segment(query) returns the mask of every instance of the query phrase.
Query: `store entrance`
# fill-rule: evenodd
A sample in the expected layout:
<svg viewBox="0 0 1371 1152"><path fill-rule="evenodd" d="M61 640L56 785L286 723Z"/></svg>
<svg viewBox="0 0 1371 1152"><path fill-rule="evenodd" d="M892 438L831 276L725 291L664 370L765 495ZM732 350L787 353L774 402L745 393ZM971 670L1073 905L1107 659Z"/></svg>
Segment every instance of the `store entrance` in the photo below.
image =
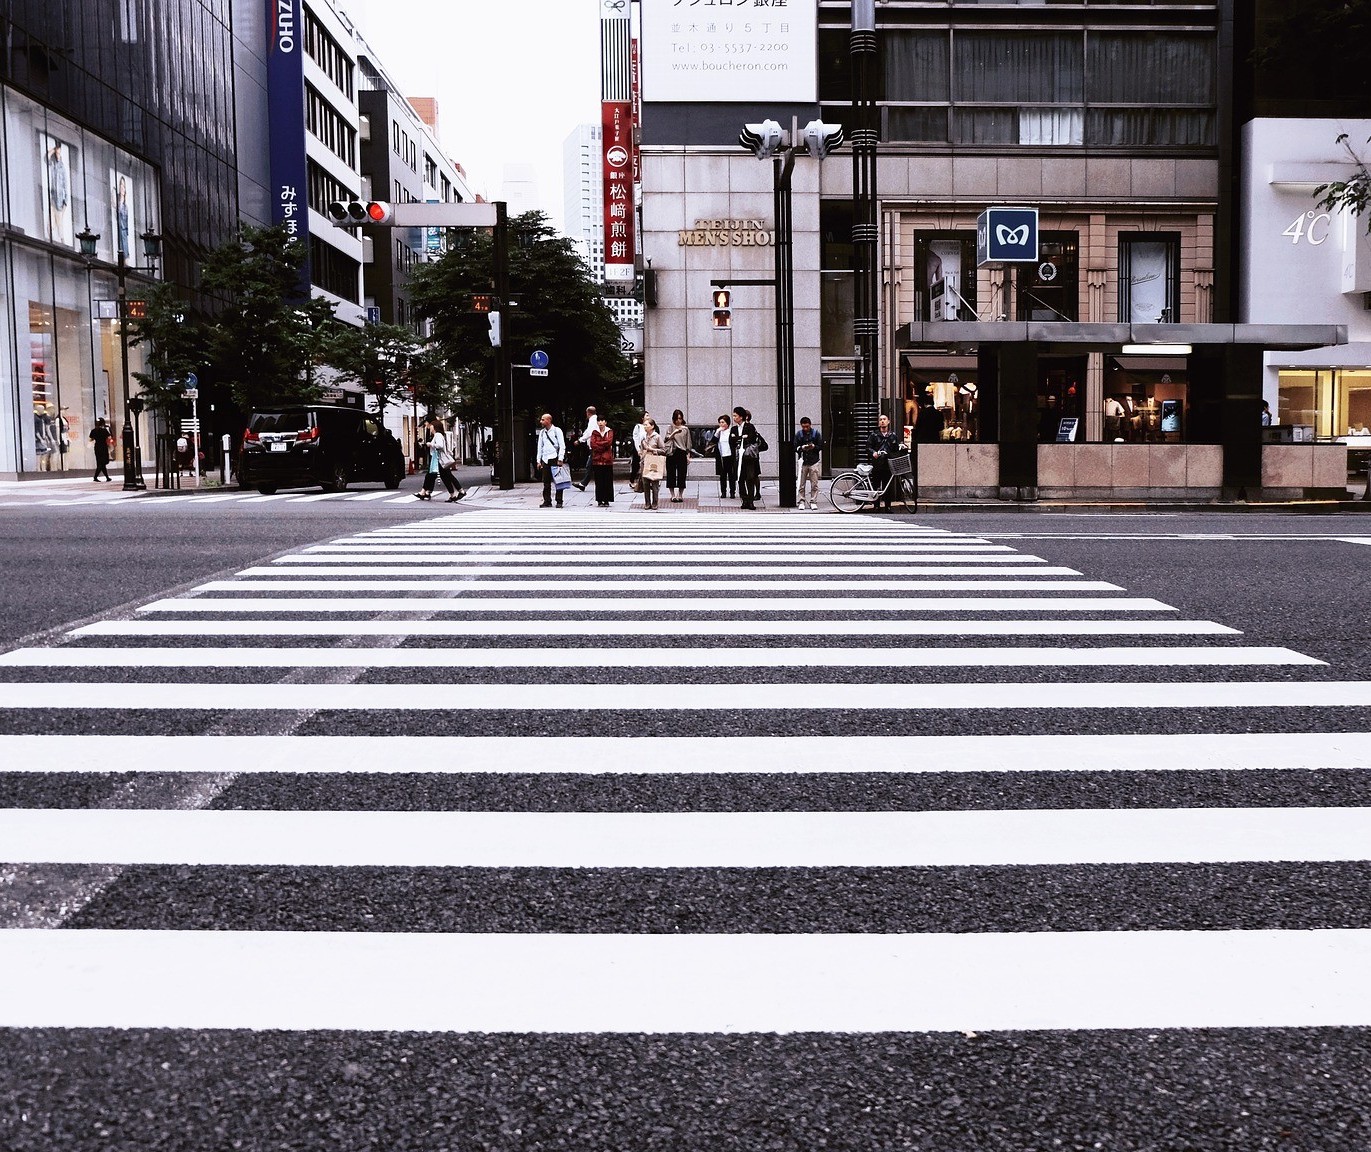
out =
<svg viewBox="0 0 1371 1152"><path fill-rule="evenodd" d="M827 449L825 456L825 475L830 476L841 470L854 467L858 461L856 437L856 384L853 375L824 377L821 386L824 424L822 429Z"/></svg>

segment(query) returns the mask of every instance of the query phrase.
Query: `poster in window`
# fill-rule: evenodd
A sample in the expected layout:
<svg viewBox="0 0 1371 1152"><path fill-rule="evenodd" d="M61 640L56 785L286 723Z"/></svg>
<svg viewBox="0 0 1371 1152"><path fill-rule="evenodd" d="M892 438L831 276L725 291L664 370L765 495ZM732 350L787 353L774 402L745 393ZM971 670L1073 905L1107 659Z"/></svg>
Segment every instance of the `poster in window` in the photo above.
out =
<svg viewBox="0 0 1371 1152"><path fill-rule="evenodd" d="M1162 433L1180 433L1180 401L1176 399L1163 399L1161 404L1160 429Z"/></svg>
<svg viewBox="0 0 1371 1152"><path fill-rule="evenodd" d="M935 321L959 319L961 272L961 244L957 240L946 241L933 241L929 243L927 265L928 271L930 310L929 319Z"/></svg>
<svg viewBox="0 0 1371 1152"><path fill-rule="evenodd" d="M134 214L135 210L134 181L132 176L116 169L110 169L111 211L111 235L113 239L113 248L116 258L122 257L126 262L133 262L131 239L137 235L137 225Z"/></svg>
<svg viewBox="0 0 1371 1152"><path fill-rule="evenodd" d="M73 176L73 157L70 145L45 133L38 133L39 148L42 154L40 166L43 202L47 217L48 237L53 243L74 247L75 243L72 206Z"/></svg>

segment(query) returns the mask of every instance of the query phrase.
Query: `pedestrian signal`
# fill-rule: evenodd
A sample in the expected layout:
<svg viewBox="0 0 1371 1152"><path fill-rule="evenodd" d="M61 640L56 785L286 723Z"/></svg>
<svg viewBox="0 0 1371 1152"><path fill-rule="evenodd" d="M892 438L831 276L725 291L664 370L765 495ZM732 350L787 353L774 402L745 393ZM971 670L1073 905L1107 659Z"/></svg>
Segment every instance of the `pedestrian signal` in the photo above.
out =
<svg viewBox="0 0 1371 1152"><path fill-rule="evenodd" d="M713 302L712 325L715 330L726 330L731 328L731 292L726 289L714 289L712 298Z"/></svg>

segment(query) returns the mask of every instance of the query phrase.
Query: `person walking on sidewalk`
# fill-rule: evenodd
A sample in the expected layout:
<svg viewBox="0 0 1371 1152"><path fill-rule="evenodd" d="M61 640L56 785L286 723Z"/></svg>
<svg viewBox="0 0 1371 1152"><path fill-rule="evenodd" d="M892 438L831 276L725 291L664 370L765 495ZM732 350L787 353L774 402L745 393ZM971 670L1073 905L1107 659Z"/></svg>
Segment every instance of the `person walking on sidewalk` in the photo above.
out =
<svg viewBox="0 0 1371 1152"><path fill-rule="evenodd" d="M691 434L682 411L678 409L673 412L671 427L663 438L666 450L666 471L665 476L671 502L683 502L691 441Z"/></svg>
<svg viewBox="0 0 1371 1152"><path fill-rule="evenodd" d="M712 447L715 457L715 467L721 498L737 498L737 469L730 442L730 421L728 415L721 415L718 419L712 442Z"/></svg>
<svg viewBox="0 0 1371 1152"><path fill-rule="evenodd" d="M544 413L540 419L535 460L543 481L543 496L540 508L553 507L553 467L563 465L566 454L566 443L562 430L554 424L552 414ZM556 507L563 507L563 492L559 489L555 494Z"/></svg>
<svg viewBox="0 0 1371 1152"><path fill-rule="evenodd" d="M590 434L591 463L594 473L596 503L601 507L608 507L614 500L613 472L614 464L614 433L608 427L604 417L598 416L596 430Z"/></svg>
<svg viewBox="0 0 1371 1152"><path fill-rule="evenodd" d="M108 464L110 459L111 431L104 417L98 417L89 438L93 445L96 464L96 468L93 480L99 482L102 477L107 483L112 481L108 471Z"/></svg>
<svg viewBox="0 0 1371 1152"><path fill-rule="evenodd" d="M662 478L667 475L668 463L666 440L660 433L652 416L645 416L642 423L644 431L639 448L641 459L641 479L645 510L658 510L659 491Z"/></svg>
<svg viewBox="0 0 1371 1152"><path fill-rule="evenodd" d="M795 434L794 444L799 466L799 477L797 499L797 508L805 508L805 488L809 487L808 507L812 510L817 509L821 466L820 464L823 442L821 433L813 427L810 418L804 416L800 422L800 430Z"/></svg>

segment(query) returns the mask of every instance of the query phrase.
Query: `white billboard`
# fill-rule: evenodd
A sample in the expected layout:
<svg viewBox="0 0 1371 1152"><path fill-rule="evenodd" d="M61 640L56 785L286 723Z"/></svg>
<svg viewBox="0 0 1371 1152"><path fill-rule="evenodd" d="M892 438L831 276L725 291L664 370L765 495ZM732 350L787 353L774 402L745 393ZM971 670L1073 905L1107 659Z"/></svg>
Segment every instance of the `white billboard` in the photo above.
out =
<svg viewBox="0 0 1371 1152"><path fill-rule="evenodd" d="M779 102L812 104L817 98L817 0L789 0L783 4L770 0L641 0L643 100L654 102L733 103Z"/></svg>

